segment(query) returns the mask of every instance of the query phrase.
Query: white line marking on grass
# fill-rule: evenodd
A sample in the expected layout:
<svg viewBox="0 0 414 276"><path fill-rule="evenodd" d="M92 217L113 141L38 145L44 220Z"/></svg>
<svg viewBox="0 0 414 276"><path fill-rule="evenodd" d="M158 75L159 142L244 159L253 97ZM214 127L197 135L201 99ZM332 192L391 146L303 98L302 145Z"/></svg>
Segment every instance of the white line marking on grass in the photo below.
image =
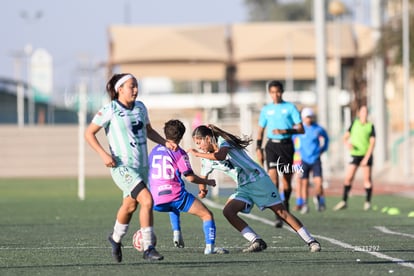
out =
<svg viewBox="0 0 414 276"><path fill-rule="evenodd" d="M360 252L364 252L372 255L378 258L389 260L396 264L414 269L414 263L410 263L406 261L401 259L395 258L389 256L378 252L370 251L358 251ZM319 235L314 235L316 238L325 240L331 243L339 246L345 248L354 250L357 247L352 245L332 238L326 237ZM249 218L263 223L269 225L273 226L274 222L264 218L262 218L252 214L246 214L240 213L240 215L244 216ZM223 205L216 203L208 199L203 199L204 203L212 208L223 209ZM297 233L293 229L284 227L283 229L288 230L294 233Z"/></svg>
<svg viewBox="0 0 414 276"><path fill-rule="evenodd" d="M414 238L414 235L405 233L397 232L391 230L383 226L375 226L374 228L380 231L381 232L388 234L398 235L407 237Z"/></svg>

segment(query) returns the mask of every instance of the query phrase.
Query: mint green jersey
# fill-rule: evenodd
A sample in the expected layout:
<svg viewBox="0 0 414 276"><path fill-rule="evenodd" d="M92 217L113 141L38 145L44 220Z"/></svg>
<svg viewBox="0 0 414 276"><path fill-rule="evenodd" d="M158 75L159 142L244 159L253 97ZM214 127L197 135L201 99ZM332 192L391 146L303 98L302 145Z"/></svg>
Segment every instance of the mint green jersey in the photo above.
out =
<svg viewBox="0 0 414 276"><path fill-rule="evenodd" d="M118 166L124 166L141 170L144 174L148 175L148 161L147 138L147 134L146 127L149 123L148 113L144 104L140 101L136 101L131 109L127 108L123 104L116 100L114 100L101 108L94 117L92 121L95 124L104 128L109 143L110 151ZM147 180L144 176L143 179Z"/></svg>
<svg viewBox="0 0 414 276"><path fill-rule="evenodd" d="M227 157L224 161L211 160L202 158L201 175L206 176L214 170L218 170L222 171L235 180L238 186L241 186L249 183L253 183L258 181L267 174L262 167L249 156L246 150L240 149L237 148L225 140L220 136L218 140L219 147L228 147L228 152Z"/></svg>

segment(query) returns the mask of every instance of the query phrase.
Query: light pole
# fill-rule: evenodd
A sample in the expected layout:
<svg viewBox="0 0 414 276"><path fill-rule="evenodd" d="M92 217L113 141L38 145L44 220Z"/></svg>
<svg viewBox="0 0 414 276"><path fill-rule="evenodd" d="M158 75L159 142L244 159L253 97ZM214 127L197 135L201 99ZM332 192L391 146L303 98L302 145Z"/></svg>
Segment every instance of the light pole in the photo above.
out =
<svg viewBox="0 0 414 276"><path fill-rule="evenodd" d="M331 92L330 99L331 106L330 111L332 116L328 128L333 135L339 137L341 133L342 124L341 123L341 108L338 100L340 96L342 88L342 77L341 54L341 24L340 20L342 15L345 13L346 9L344 5L340 0L334 0L329 2L329 13L334 17L335 21L334 35L335 61L336 69L334 81L334 87L333 96ZM337 139L337 147L339 152L343 151L342 139ZM337 160L336 164L340 164L339 160ZM339 155L337 158L339 159Z"/></svg>
<svg viewBox="0 0 414 276"><path fill-rule="evenodd" d="M14 77L16 81L16 96L17 102L16 106L17 116L17 123L19 128L22 128L24 125L24 84L22 80L22 65L25 57L25 53L22 51L13 51L12 54L14 61Z"/></svg>
<svg viewBox="0 0 414 276"><path fill-rule="evenodd" d="M29 125L33 125L35 121L35 98L34 91L31 85L31 76L30 59L33 49L30 42L24 47L24 51L26 58L26 79L28 95L28 121ZM20 17L29 25L38 21L43 17L43 12L39 10L32 14L30 14L24 10L20 12ZM31 40L29 36L29 41ZM29 31L28 33L30 33L30 29Z"/></svg>
<svg viewBox="0 0 414 276"><path fill-rule="evenodd" d="M410 117L409 113L410 105L410 96L409 98L410 90L410 49L409 45L410 33L409 27L410 29L409 18L410 4L408 0L403 0L403 15L402 19L403 27L403 51L404 85L404 133L406 145L405 148L405 163L404 172L407 177L411 175L411 153L410 130Z"/></svg>
<svg viewBox="0 0 414 276"><path fill-rule="evenodd" d="M340 52L341 44L341 26L340 17L344 14L346 10L344 5L341 1L337 0L335 0L330 2L329 7L329 13L333 16L334 16L336 24L335 29L336 29L335 34L335 61L336 65L335 86L337 88L338 92L340 92L342 87L342 82L341 73L342 75L341 66L341 50Z"/></svg>

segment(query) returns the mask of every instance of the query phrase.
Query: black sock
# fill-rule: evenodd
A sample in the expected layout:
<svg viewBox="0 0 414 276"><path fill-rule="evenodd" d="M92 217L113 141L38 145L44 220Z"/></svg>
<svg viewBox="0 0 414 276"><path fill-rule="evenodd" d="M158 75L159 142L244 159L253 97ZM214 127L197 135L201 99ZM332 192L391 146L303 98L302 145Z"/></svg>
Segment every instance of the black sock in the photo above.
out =
<svg viewBox="0 0 414 276"><path fill-rule="evenodd" d="M371 188L367 188L365 189L366 193L366 202L370 202L371 201L372 191L372 186Z"/></svg>
<svg viewBox="0 0 414 276"><path fill-rule="evenodd" d="M285 196L284 204L287 210L289 211L289 202L292 191L291 189L286 189L288 190L284 190L284 198Z"/></svg>
<svg viewBox="0 0 414 276"><path fill-rule="evenodd" d="M349 193L350 189L351 191L351 185L344 185L343 196L343 201L347 202L348 197Z"/></svg>

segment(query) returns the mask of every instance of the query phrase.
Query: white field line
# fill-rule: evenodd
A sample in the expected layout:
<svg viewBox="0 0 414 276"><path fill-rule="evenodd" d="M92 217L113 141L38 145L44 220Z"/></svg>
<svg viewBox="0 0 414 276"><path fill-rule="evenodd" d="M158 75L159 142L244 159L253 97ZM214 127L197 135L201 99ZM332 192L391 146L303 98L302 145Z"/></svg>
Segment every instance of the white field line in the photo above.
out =
<svg viewBox="0 0 414 276"><path fill-rule="evenodd" d="M397 235L413 238L414 238L414 235L405 233L397 232L390 230L387 228L383 226L375 226L374 228L380 231L381 232L388 234Z"/></svg>
<svg viewBox="0 0 414 276"><path fill-rule="evenodd" d="M402 266L408 267L414 269L414 263L408 263L407 261L389 256L378 252L372 251L359 251L364 253L370 254L378 258L385 259ZM315 235L313 236L319 239L325 240L331 243L347 249L352 249L356 251L355 248L358 248L358 246L354 246L338 240L331 238L319 235ZM273 226L275 221L273 221L250 214L244 214L240 213L240 215L244 216L249 218L263 223L269 225ZM213 208L221 209L225 206L216 203L208 199L204 199L203 202L207 205ZM288 230L295 233L295 231L289 227L285 227L282 229Z"/></svg>

